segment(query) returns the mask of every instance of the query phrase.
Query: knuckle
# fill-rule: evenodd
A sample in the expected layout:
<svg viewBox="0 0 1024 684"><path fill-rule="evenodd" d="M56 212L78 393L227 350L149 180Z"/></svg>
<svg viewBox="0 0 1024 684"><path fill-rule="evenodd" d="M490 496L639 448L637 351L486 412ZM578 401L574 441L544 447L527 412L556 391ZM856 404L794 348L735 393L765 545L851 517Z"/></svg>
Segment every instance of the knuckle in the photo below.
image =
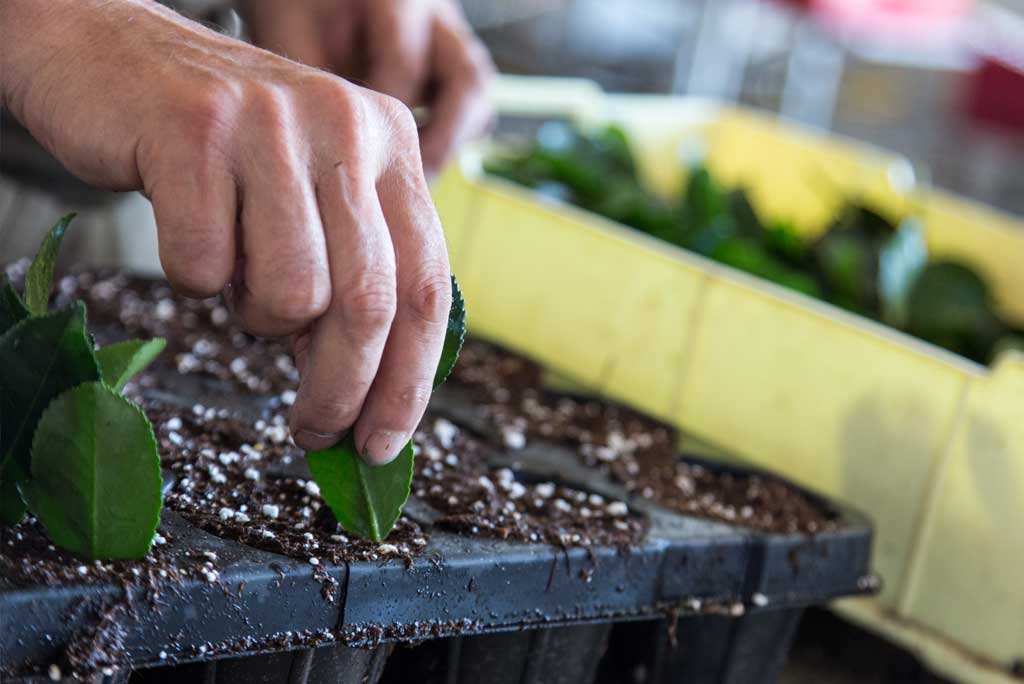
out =
<svg viewBox="0 0 1024 684"><path fill-rule="evenodd" d="M198 89L178 102L178 111L181 118L179 130L183 143L202 155L218 146L220 142L227 134L242 106L239 89L227 85L221 90L210 88Z"/></svg>
<svg viewBox="0 0 1024 684"><path fill-rule="evenodd" d="M373 94L325 72L318 72L307 77L298 89L297 107L306 117L307 121L315 121L318 130L325 131L339 144L330 144L322 146L321 154L335 154L340 148L349 157L360 156L365 146L364 140L373 120L371 115L373 107L369 100ZM337 159L325 157L324 162L334 163Z"/></svg>
<svg viewBox="0 0 1024 684"><path fill-rule="evenodd" d="M413 144L418 140L418 130L412 110L398 99L388 96L381 96L379 105L381 114L387 129L396 140L402 145Z"/></svg>
<svg viewBox="0 0 1024 684"><path fill-rule="evenodd" d="M217 269L208 266L184 265L172 259L161 258L162 264L166 277L175 289L184 294L190 296L205 297L212 296L220 292L226 284L227 280Z"/></svg>
<svg viewBox="0 0 1024 684"><path fill-rule="evenodd" d="M267 286L263 288L254 288L254 301L261 303L268 315L277 320L294 325L305 324L320 317L329 306L330 292L328 279L315 268L292 268L267 279Z"/></svg>
<svg viewBox="0 0 1024 684"><path fill-rule="evenodd" d="M347 390L345 394L310 388L302 402L302 416L301 421L304 427L325 433L329 433L350 427L355 421L362 406L362 399L369 388L365 383L360 383L355 386L346 385Z"/></svg>
<svg viewBox="0 0 1024 684"><path fill-rule="evenodd" d="M401 385L390 396L390 404L399 415L414 413L418 413L419 409L427 405L432 395L432 388L429 380L421 383ZM409 416L410 428L415 427L415 416Z"/></svg>
<svg viewBox="0 0 1024 684"><path fill-rule="evenodd" d="M325 112L332 117L334 123L338 123L354 128L364 119L362 102L355 94L351 86L339 78L326 74L315 74L308 83L306 91L310 99L310 104L319 112Z"/></svg>
<svg viewBox="0 0 1024 684"><path fill-rule="evenodd" d="M290 106L288 96L284 89L276 85L268 83L255 83L248 86L244 99L244 105L247 116L259 124L272 129L282 130L287 128L290 114Z"/></svg>
<svg viewBox="0 0 1024 684"><path fill-rule="evenodd" d="M362 275L355 284L340 295L340 309L343 322L358 335L373 336L382 331L389 329L394 318L397 306L396 287L393 275L381 273L368 272Z"/></svg>
<svg viewBox="0 0 1024 684"><path fill-rule="evenodd" d="M162 267L168 280L177 291L193 296L211 296L220 292L225 286L230 278L233 265L229 256L230 252L219 238L205 231L196 231L193 226L162 226L163 230L173 231L178 239L167 242L161 241L159 254ZM200 259L196 258L197 253L204 256Z"/></svg>
<svg viewBox="0 0 1024 684"><path fill-rule="evenodd" d="M428 274L418 279L409 289L405 298L405 303L410 314L419 321L431 324L442 323L446 321L451 307L451 290L450 277L444 272L440 270L433 270Z"/></svg>

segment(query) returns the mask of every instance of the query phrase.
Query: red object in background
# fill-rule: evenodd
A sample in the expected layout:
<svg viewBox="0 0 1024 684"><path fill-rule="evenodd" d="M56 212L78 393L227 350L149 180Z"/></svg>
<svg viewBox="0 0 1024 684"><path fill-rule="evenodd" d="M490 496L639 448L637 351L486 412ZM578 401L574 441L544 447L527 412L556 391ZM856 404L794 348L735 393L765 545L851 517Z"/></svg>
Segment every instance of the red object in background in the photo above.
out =
<svg viewBox="0 0 1024 684"><path fill-rule="evenodd" d="M973 120L1012 129L1019 133L1024 133L1024 70L994 58L985 58L972 78L968 98L968 114Z"/></svg>
<svg viewBox="0 0 1024 684"><path fill-rule="evenodd" d="M910 41L927 40L933 32L950 30L963 22L971 13L975 5L975 0L808 0L809 9L824 22L844 31L869 37L894 37Z"/></svg>

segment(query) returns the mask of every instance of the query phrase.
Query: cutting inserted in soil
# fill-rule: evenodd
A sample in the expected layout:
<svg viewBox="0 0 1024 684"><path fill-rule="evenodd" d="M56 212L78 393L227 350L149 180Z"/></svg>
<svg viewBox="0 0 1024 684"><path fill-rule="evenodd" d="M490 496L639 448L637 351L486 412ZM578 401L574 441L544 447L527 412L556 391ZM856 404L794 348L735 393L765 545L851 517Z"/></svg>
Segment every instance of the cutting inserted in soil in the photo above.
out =
<svg viewBox="0 0 1024 684"><path fill-rule="evenodd" d="M130 666L129 652L147 665L340 643L368 644L425 639L566 622L656 616L676 606L700 612L759 610L770 599L773 607L823 563L840 563L847 552L851 577L835 575L835 588L813 588L812 599L860 590L866 534L859 530L850 549L829 535L843 523L809 497L772 478L734 474L676 459L674 431L611 403L544 392L540 368L521 358L476 342L469 346L451 382L475 400L465 421L437 402L413 438L417 447L412 504L394 532L381 543L357 540L340 529L308 475L301 452L289 441L284 415L294 395L295 377L280 342L251 339L221 321L215 303L184 301L159 284L116 274L81 274L60 280L58 297L85 296L108 343L130 335L165 335L169 352L127 389L152 420L169 486L165 494L165 519L151 553L140 561L86 564L49 546L34 520L5 532L0 574L18 584L17 594L0 590L0 599L45 592L47 582L85 590L124 587L114 604L89 599L90 615L53 615L56 625L71 619L80 637L66 643L56 664L70 673L72 660L91 671ZM767 536L756 542L726 527L691 521L672 529L669 539L650 538L669 530L652 524L641 501L754 530L821 533L798 544ZM195 633L176 633L173 642L147 637L194 596L223 607L216 614L198 616ZM753 567L769 575L774 563L785 569L784 582L744 595L762 580L744 575ZM781 550L754 567L744 561L753 544L789 549L799 568ZM30 670L45 674L49 661L32 660L35 646L26 642L13 647ZM248 616L280 591L288 597L253 622ZM216 549L196 545L197 529L212 534ZM231 637L218 629L225 619L238 621ZM318 617L319 610L344 617L344 624ZM159 602L157 612L129 595ZM102 618L117 612L117 628ZM312 622L292 624L297 614ZM97 644L90 662L87 644Z"/></svg>

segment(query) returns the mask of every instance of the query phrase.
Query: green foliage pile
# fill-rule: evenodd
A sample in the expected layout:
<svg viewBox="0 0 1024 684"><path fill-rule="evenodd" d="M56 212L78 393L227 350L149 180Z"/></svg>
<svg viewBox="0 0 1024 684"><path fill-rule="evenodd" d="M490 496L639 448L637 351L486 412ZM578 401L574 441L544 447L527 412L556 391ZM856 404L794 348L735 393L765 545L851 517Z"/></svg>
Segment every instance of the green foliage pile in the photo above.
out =
<svg viewBox="0 0 1024 684"><path fill-rule="evenodd" d="M690 168L679 196L666 200L648 191L641 182L627 136L613 125L587 133L567 123L555 121L544 124L530 142L486 160L486 171L601 215L646 234L804 294L882 322L977 361L987 363L995 351L1006 346L1023 347L1021 334L996 315L989 286L969 266L949 261L930 262L920 223L909 217L895 223L860 203L847 203L821 235L809 240L787 222L761 220L744 189L725 189L702 165Z"/></svg>

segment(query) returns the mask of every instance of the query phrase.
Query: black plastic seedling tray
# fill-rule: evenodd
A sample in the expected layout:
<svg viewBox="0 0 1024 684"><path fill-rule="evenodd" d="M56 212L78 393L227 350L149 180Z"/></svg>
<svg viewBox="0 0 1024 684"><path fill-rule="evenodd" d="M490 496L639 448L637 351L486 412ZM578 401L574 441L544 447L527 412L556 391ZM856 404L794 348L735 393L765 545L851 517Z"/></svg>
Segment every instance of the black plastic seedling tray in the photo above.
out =
<svg viewBox="0 0 1024 684"><path fill-rule="evenodd" d="M5 681L32 684L65 675L69 649L114 653L117 666L85 676L95 682L181 682L295 684L420 681L424 684L471 682L682 682L698 684L769 683L775 678L804 607L876 589L877 583L869 573L871 529L864 517L833 502L815 501L834 514L836 525L814 535L769 533L675 513L631 492L599 470L587 466L569 448L533 438L524 450L490 447L482 457L492 468L507 467L522 483L551 482L626 503L648 525L640 541L625 547L577 547L501 540L450 531L434 525L442 514L423 499L411 498L405 513L425 531L426 549L411 557L313 567L306 561L258 549L200 530L171 510L164 510L160 532L167 540L161 553L217 558L217 579L186 578L154 588L115 581L48 585L16 583L0 577L0 673L12 673ZM256 416L264 400L227 390L221 383L170 374L158 382L160 399L177 403L185 413L195 402ZM431 410L477 436L493 429L468 394L446 385L433 399ZM277 465L279 476L302 476L303 464ZM708 469L745 474L757 472L705 463Z"/></svg>
<svg viewBox="0 0 1024 684"><path fill-rule="evenodd" d="M97 681L126 681L132 669L139 681L296 683L401 681L412 673L427 682L585 682L592 681L769 682L780 666L803 607L873 588L869 570L870 527L859 514L828 504L840 514L838 530L813 536L768 534L675 514L627 493L618 484L582 465L573 453L559 447L535 443L522 451L491 453L492 463L514 467L517 477L551 480L627 502L650 521L644 540L633 548L567 548L469 537L434 529L424 555L406 561L354 562L326 570L338 582L333 602L326 601L308 563L241 545L191 527L178 516L165 511L162 527L176 546L216 554L220 568L219 582L187 581L162 594L155 608L141 593L129 600L133 610L118 617L120 645L129 666ZM96 630L97 620L123 590L115 585L17 587L0 579L0 652L4 661L45 673L70 641ZM442 392L434 407L457 421L473 408ZM437 512L413 499L407 512L426 530ZM421 644L392 651L390 643Z"/></svg>

